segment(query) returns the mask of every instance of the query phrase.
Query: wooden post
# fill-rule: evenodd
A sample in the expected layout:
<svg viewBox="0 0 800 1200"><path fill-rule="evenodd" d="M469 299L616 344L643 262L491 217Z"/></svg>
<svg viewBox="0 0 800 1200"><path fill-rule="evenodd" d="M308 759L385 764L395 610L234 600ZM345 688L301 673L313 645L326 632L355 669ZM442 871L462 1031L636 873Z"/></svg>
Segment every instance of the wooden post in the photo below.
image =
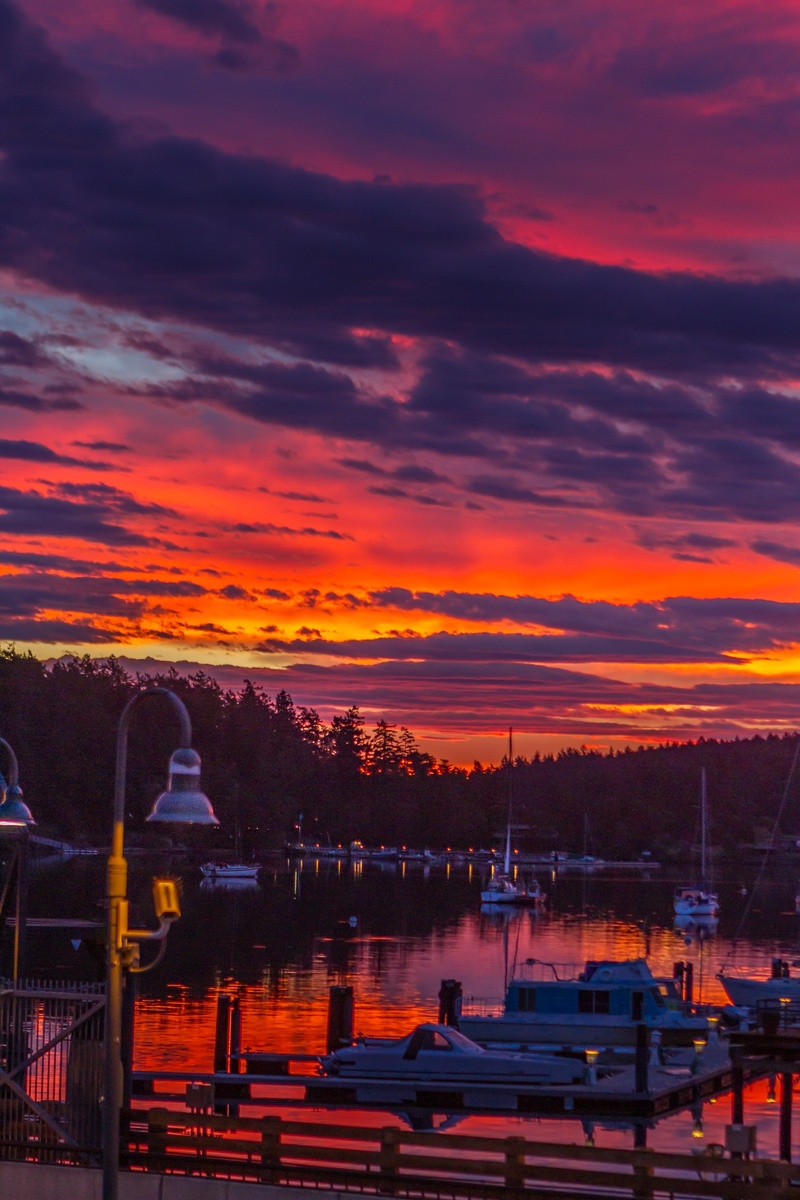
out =
<svg viewBox="0 0 800 1200"><path fill-rule="evenodd" d="M633 1169L634 1180L633 1185L633 1196L638 1200L648 1200L652 1196L653 1188L652 1184L653 1168L649 1166L636 1163ZM634 1124L634 1150L646 1150L648 1127L646 1121L639 1121Z"/></svg>
<svg viewBox="0 0 800 1200"><path fill-rule="evenodd" d="M228 1069L229 1043L229 1022L231 1002L231 998L224 994L219 994L217 1001L216 1024L213 1069L214 1073L226 1073Z"/></svg>
<svg viewBox="0 0 800 1200"><path fill-rule="evenodd" d="M167 1165L167 1152L169 1113L167 1109L159 1108L149 1109L147 1115L148 1127L147 1136L148 1158L148 1168L152 1170L161 1171L165 1170Z"/></svg>
<svg viewBox="0 0 800 1200"><path fill-rule="evenodd" d="M525 1188L525 1149L526 1145L525 1138L511 1136L504 1139L505 1155L505 1163L504 1182L506 1188L521 1191Z"/></svg>
<svg viewBox="0 0 800 1200"><path fill-rule="evenodd" d="M640 1093L646 1093L648 1089L648 1067L649 1063L648 1028L643 1022L636 1025L635 1064L635 1092Z"/></svg>
<svg viewBox="0 0 800 1200"><path fill-rule="evenodd" d="M452 979L442 979L438 996L439 1000L439 1013L438 1017L439 1023L457 1028L462 1005L462 985L460 981Z"/></svg>
<svg viewBox="0 0 800 1200"><path fill-rule="evenodd" d="M685 999L684 983L685 967L685 963L682 959L673 963L673 974L681 1001Z"/></svg>
<svg viewBox="0 0 800 1200"><path fill-rule="evenodd" d="M792 1081L793 1077L791 1072L784 1071L781 1076L781 1097L779 1135L779 1158L786 1162L792 1162L792 1147L791 1143L792 1127Z"/></svg>
<svg viewBox="0 0 800 1200"><path fill-rule="evenodd" d="M229 1029L229 1054L230 1062L229 1069L231 1073L240 1073L241 1035L242 1021L240 1000L238 996L232 999Z"/></svg>
<svg viewBox="0 0 800 1200"><path fill-rule="evenodd" d="M277 1183L281 1162L281 1132L282 1118L275 1116L268 1116L261 1119L262 1132L261 1137L261 1182L270 1183Z"/></svg>
<svg viewBox="0 0 800 1200"><path fill-rule="evenodd" d="M732 1084L732 1105L731 1120L733 1124L744 1124L743 1094L744 1088L744 1072L740 1061L733 1060L731 1074Z"/></svg>
<svg viewBox="0 0 800 1200"><path fill-rule="evenodd" d="M331 1053L351 1043L353 1039L354 1007L353 986L331 986L329 994L329 1005L327 1035L327 1053Z"/></svg>
<svg viewBox="0 0 800 1200"><path fill-rule="evenodd" d="M399 1173L399 1166L401 1133L397 1128L387 1127L380 1130L380 1142L379 1161L380 1181L378 1190L383 1194L393 1195L395 1191L395 1181Z"/></svg>
<svg viewBox="0 0 800 1200"><path fill-rule="evenodd" d="M684 977L684 998L687 1004L692 1004L693 1000L693 963L689 961L685 962Z"/></svg>

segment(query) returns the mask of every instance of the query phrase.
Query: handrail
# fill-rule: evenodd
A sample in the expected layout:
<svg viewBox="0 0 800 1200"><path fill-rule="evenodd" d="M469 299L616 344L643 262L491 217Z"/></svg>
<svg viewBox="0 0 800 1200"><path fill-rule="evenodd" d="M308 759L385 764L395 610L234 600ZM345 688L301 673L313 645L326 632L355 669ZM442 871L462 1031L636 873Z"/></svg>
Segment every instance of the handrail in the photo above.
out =
<svg viewBox="0 0 800 1200"><path fill-rule="evenodd" d="M497 1138L442 1132L414 1132L391 1126L379 1128L304 1122L275 1116L257 1117L224 1116L210 1111L190 1113L153 1108L127 1113L127 1157L133 1166L252 1178L338 1178L345 1191L350 1183L361 1191L370 1173L378 1172L383 1183L389 1177L392 1192L419 1189L420 1181L448 1179L448 1185L475 1185L476 1177L496 1179L504 1187L524 1187L526 1181L561 1183L587 1189L598 1186L641 1195L641 1175L649 1175L652 1189L678 1196L696 1196L700 1177L704 1196L726 1196L732 1180L759 1181L759 1195L768 1195L765 1186L783 1187L800 1180L800 1165L764 1158L724 1158L720 1146L710 1155L689 1155L640 1149L630 1150L534 1141L519 1137Z"/></svg>

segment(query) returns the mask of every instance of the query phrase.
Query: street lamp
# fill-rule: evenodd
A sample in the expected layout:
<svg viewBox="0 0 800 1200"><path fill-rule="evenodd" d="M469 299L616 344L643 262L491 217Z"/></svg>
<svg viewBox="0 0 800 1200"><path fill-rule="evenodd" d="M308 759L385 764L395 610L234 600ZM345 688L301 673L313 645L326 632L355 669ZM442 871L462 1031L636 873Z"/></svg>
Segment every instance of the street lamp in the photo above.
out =
<svg viewBox="0 0 800 1200"><path fill-rule="evenodd" d="M9 866L4 893L5 900L12 877L15 881L16 904L12 975L15 980L24 976L26 967L28 882L28 827L35 823L30 810L22 798L22 790L19 785L19 771L17 758L12 746L0 736L0 746L5 747L9 760L9 784L0 773L0 833L15 841L14 856Z"/></svg>
<svg viewBox="0 0 800 1200"><path fill-rule="evenodd" d="M0 773L0 794L3 798L0 802L0 826L22 828L35 824L31 811L22 799L22 790L19 785L19 771L17 757L12 747L4 738L0 737L0 745L6 749L10 760L9 783Z"/></svg>
<svg viewBox="0 0 800 1200"><path fill-rule="evenodd" d="M103 1109L103 1200L117 1200L120 1144L120 1111L122 1103L123 1075L121 1056L123 971L132 964L139 942L148 938L163 939L177 913L165 915L159 911L160 927L156 932L128 929L127 864L124 854L125 791L129 726L133 710L145 697L164 695L172 705L180 721L181 745L171 756L167 790L158 797L147 821L219 825L209 800L200 790L200 757L191 747L191 724L187 708L175 693L165 687L149 686L132 696L121 713L117 732L114 813L111 853L108 860L107 889L108 913L105 1066Z"/></svg>

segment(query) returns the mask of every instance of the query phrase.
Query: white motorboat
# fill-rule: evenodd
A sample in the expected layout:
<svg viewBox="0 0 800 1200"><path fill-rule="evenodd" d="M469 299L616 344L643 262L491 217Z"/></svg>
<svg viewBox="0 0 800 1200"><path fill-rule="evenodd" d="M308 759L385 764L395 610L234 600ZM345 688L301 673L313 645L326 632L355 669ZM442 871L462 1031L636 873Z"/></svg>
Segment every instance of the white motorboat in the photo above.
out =
<svg viewBox="0 0 800 1200"><path fill-rule="evenodd" d="M535 1054L485 1050L451 1026L427 1023L418 1026L408 1035L400 1039L358 1038L354 1044L336 1051L322 1059L322 1072L327 1075L389 1079L404 1078L425 1079L437 1082L456 1081L496 1082L569 1085L586 1081L586 1067L582 1060L548 1054Z"/></svg>
<svg viewBox="0 0 800 1200"><path fill-rule="evenodd" d="M788 962L776 957L771 964L771 974L767 976L755 976L736 971L727 973L723 968L717 975L732 1004L737 1007L755 1008L763 1001L799 1003L800 999L800 977L790 975ZM794 962L797 967L800 963Z"/></svg>
<svg viewBox="0 0 800 1200"><path fill-rule="evenodd" d="M575 1048L581 1047L633 1046L638 1023L661 1031L663 1044L690 1044L697 1036L708 1036L708 1021L683 1003L674 979L655 978L644 959L620 961L589 961L579 974L568 976L554 964L530 960L509 983L502 1012L471 1011L467 1000L458 1019L459 1029L475 1041L488 1045L556 1045Z"/></svg>
<svg viewBox="0 0 800 1200"><path fill-rule="evenodd" d="M256 879L261 868L259 864L209 862L204 864L200 868L204 878L217 880L234 879Z"/></svg>
<svg viewBox="0 0 800 1200"><path fill-rule="evenodd" d="M719 910L718 895L706 886L706 841L707 817L706 771L703 766L701 773L701 881L699 885L684 886L677 888L674 894L674 910L677 916L700 917L714 917Z"/></svg>

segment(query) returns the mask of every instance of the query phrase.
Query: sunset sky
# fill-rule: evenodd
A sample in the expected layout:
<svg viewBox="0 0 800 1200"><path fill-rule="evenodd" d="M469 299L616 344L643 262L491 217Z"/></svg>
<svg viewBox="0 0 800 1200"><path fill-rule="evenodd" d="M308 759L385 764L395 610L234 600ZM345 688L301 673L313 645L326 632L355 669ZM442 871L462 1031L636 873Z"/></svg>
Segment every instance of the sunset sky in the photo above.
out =
<svg viewBox="0 0 800 1200"><path fill-rule="evenodd" d="M249 677L329 716L350 706L410 727L427 749L456 763L499 760L510 723L520 752L790 730L800 726L800 227L800 7L789 2L645 0L147 0L0 0L0 640L41 656L120 654L130 666L203 665L232 687Z"/></svg>

